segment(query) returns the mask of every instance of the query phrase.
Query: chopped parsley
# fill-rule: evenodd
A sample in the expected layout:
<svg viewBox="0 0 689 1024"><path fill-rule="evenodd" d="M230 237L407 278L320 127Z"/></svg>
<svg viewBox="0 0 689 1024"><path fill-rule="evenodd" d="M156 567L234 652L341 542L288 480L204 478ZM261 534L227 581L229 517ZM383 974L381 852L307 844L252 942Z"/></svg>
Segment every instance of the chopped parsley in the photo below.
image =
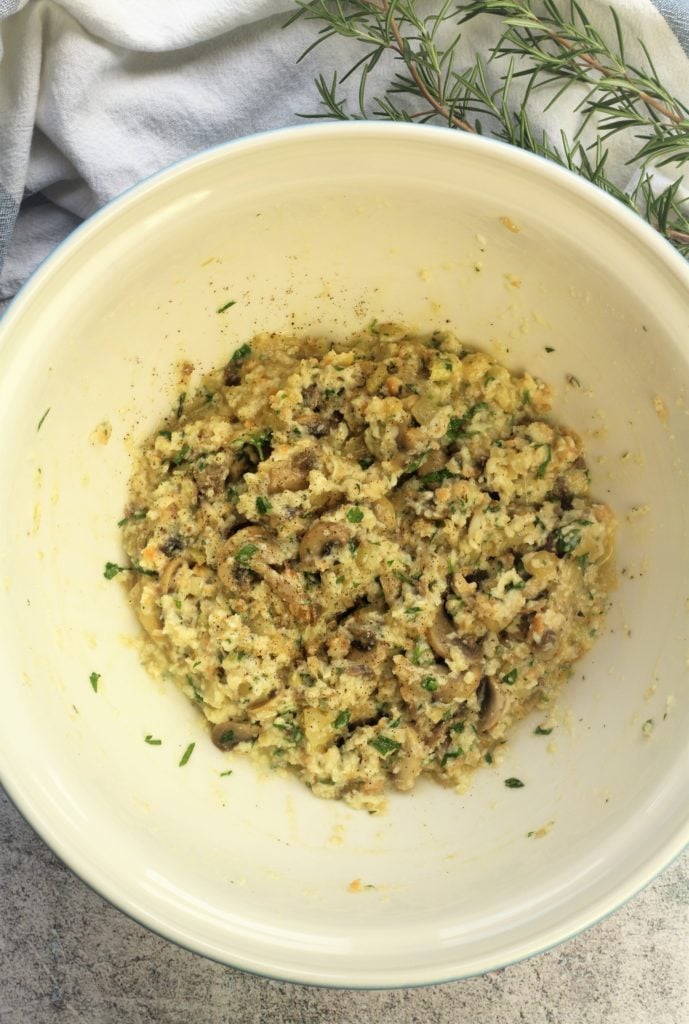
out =
<svg viewBox="0 0 689 1024"><path fill-rule="evenodd" d="M476 413L480 411L489 408L485 402L480 402L471 406L463 416L459 417L451 417L448 426L444 439L451 443L461 438L466 438L473 435L468 429L471 422Z"/></svg>
<svg viewBox="0 0 689 1024"><path fill-rule="evenodd" d="M519 778L511 777L506 779L504 784L508 788L523 788L524 784Z"/></svg>
<svg viewBox="0 0 689 1024"><path fill-rule="evenodd" d="M220 772L219 775L220 777L224 777L232 775L232 770L225 770L227 771Z"/></svg>
<svg viewBox="0 0 689 1024"><path fill-rule="evenodd" d="M418 606L411 606L405 608L405 614L413 619L423 610Z"/></svg>
<svg viewBox="0 0 689 1024"><path fill-rule="evenodd" d="M359 464L362 470L368 469L376 461L372 455L368 455L359 460Z"/></svg>
<svg viewBox="0 0 689 1024"><path fill-rule="evenodd" d="M547 353L551 353L555 351L555 348L551 346L545 346L545 350Z"/></svg>
<svg viewBox="0 0 689 1024"><path fill-rule="evenodd" d="M266 497L258 496L255 503L257 512L263 515L267 514L272 508L272 504Z"/></svg>
<svg viewBox="0 0 689 1024"><path fill-rule="evenodd" d="M267 456L266 448L272 443L272 432L268 429L251 434L242 435L235 443L239 446L249 445L254 447L258 456L259 461L263 461Z"/></svg>
<svg viewBox="0 0 689 1024"><path fill-rule="evenodd" d="M494 760L492 752L488 751L484 756L484 758L485 762L489 764L493 764L493 760Z"/></svg>
<svg viewBox="0 0 689 1024"><path fill-rule="evenodd" d="M149 570L137 565L125 566L121 566L111 562L106 562L103 574L105 578L109 580L113 578L121 572L135 572L142 575L153 576L158 576L157 570Z"/></svg>
<svg viewBox="0 0 689 1024"><path fill-rule="evenodd" d="M298 723L292 721L288 722L282 722L274 721L273 724L275 728L281 730L285 735L286 739L296 745L304 739L304 734L297 724Z"/></svg>
<svg viewBox="0 0 689 1024"><path fill-rule="evenodd" d="M428 452L423 452L415 459L406 466L404 472L408 474L416 472L425 460L427 456Z"/></svg>
<svg viewBox="0 0 689 1024"><path fill-rule="evenodd" d="M441 767L445 766L449 760L457 759L463 755L463 750L460 748L456 748L455 750L451 750L446 752L443 756L441 762Z"/></svg>
<svg viewBox="0 0 689 1024"><path fill-rule="evenodd" d="M581 530L574 526L560 527L554 531L555 543L555 548L557 555L562 556L572 553L578 546L581 541Z"/></svg>
<svg viewBox="0 0 689 1024"><path fill-rule="evenodd" d="M49 406L43 414L39 420L37 426L36 431L39 432L44 422L50 411L51 411Z"/></svg>
<svg viewBox="0 0 689 1024"><path fill-rule="evenodd" d="M334 719L333 723L333 727L337 729L345 727L349 722L351 716L351 712L349 709L345 709Z"/></svg>
<svg viewBox="0 0 689 1024"><path fill-rule="evenodd" d="M373 746L383 757L387 757L401 748L401 743L385 736L379 736L369 740L369 745Z"/></svg>
<svg viewBox="0 0 689 1024"><path fill-rule="evenodd" d="M424 677L421 682L421 687L425 690L429 692L433 692L437 691L438 687L438 683L435 677L429 675Z"/></svg>
<svg viewBox="0 0 689 1024"><path fill-rule="evenodd" d="M419 641L414 646L411 653L411 659L413 664L417 666L433 664L435 660L433 653L430 648L425 642Z"/></svg>
<svg viewBox="0 0 689 1024"><path fill-rule="evenodd" d="M508 685L513 685L517 678L517 669L515 668L509 672L502 677L502 682Z"/></svg>
<svg viewBox="0 0 689 1024"><path fill-rule="evenodd" d="M536 473L537 478L541 479L545 476L547 469L552 457L552 450L550 444L543 444L538 446L546 449L545 457L539 466Z"/></svg>
<svg viewBox="0 0 689 1024"><path fill-rule="evenodd" d="M155 746L162 745L162 740L157 738L153 738L152 734L148 734L144 737L144 741L146 744Z"/></svg>
<svg viewBox="0 0 689 1024"><path fill-rule="evenodd" d="M534 731L534 735L550 735L554 729L552 727L548 728L545 728L540 725L538 725Z"/></svg>
<svg viewBox="0 0 689 1024"><path fill-rule="evenodd" d="M117 524L118 527L124 527L127 523L132 521L141 520L145 518L147 514L147 510L141 510L134 512L120 520Z"/></svg>
<svg viewBox="0 0 689 1024"><path fill-rule="evenodd" d="M359 507L355 506L350 508L346 514L347 520L351 523L358 523L362 521L364 517L363 511Z"/></svg>
<svg viewBox="0 0 689 1024"><path fill-rule="evenodd" d="M240 362L249 357L252 351L250 346L247 342L235 350L230 361L235 364Z"/></svg>
<svg viewBox="0 0 689 1024"><path fill-rule="evenodd" d="M91 672L89 677L90 683L94 693L98 693L98 685L101 675L94 671Z"/></svg>
<svg viewBox="0 0 689 1024"><path fill-rule="evenodd" d="M241 547L237 552L235 556L236 561L241 565L246 566L250 561L258 549L256 545L252 544L248 544Z"/></svg>
<svg viewBox="0 0 689 1024"><path fill-rule="evenodd" d="M452 479L457 478L458 474L453 473L445 467L441 469L424 475L419 479L422 486L427 488L439 484L447 479Z"/></svg>
<svg viewBox="0 0 689 1024"><path fill-rule="evenodd" d="M190 446L186 443L184 443L181 449L171 457L170 462L173 466L178 466L185 461L190 451Z"/></svg>
<svg viewBox="0 0 689 1024"><path fill-rule="evenodd" d="M186 398L186 392L182 392L179 397L177 407L176 416L178 420L182 415Z"/></svg>
<svg viewBox="0 0 689 1024"><path fill-rule="evenodd" d="M230 300L223 305L217 308L216 312L221 313L228 309L236 304L236 300Z"/></svg>
<svg viewBox="0 0 689 1024"><path fill-rule="evenodd" d="M181 767L185 766L188 762L192 754L195 747L195 742L191 742L187 747L179 762L178 766Z"/></svg>

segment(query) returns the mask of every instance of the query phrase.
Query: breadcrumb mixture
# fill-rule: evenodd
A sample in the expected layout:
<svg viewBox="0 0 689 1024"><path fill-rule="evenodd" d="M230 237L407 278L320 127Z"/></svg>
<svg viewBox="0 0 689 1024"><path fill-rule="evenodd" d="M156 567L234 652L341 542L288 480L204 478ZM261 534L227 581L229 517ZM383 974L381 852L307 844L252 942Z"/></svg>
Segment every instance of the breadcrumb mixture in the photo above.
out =
<svg viewBox="0 0 689 1024"><path fill-rule="evenodd" d="M131 485L123 535L133 571L126 574L134 607L146 633L145 660L151 672L173 678L208 718L213 742L292 769L314 794L373 811L382 809L387 785L409 791L422 773L445 785L462 789L471 770L491 759L513 722L534 707L546 704L599 632L609 593L615 522L609 507L591 500L581 441L573 432L550 421L551 389L528 374L514 375L484 352L468 350L449 332L416 338L394 324L376 327L347 341L262 335L236 349L226 366L205 378L193 398L182 396L168 421L145 442Z"/></svg>

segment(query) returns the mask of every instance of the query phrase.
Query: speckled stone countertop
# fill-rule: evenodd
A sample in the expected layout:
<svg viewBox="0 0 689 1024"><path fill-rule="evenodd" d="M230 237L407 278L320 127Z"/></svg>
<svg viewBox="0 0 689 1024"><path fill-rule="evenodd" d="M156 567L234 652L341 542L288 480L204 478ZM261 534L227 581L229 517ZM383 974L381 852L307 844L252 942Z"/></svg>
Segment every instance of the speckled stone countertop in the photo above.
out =
<svg viewBox="0 0 689 1024"><path fill-rule="evenodd" d="M0 793L0 1024L49 1024L74 1020L86 1024L337 1024L431 1024L435 1022L475 1024L689 1024L689 852L683 855L642 893L602 923L564 945L524 963L481 977L424 989L370 992L317 989L263 980L205 960L156 937L110 906L80 881L45 846L4 795Z"/></svg>

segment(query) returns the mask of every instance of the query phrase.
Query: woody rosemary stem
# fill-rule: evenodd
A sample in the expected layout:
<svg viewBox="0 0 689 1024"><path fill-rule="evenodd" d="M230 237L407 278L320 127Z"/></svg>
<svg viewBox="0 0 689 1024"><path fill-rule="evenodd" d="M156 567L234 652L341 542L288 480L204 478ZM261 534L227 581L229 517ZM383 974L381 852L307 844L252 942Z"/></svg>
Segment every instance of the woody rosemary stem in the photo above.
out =
<svg viewBox="0 0 689 1024"><path fill-rule="evenodd" d="M578 0L540 0L536 10L536 0L439 0L434 7L411 0L295 0L296 11L287 24L301 18L320 26L304 57L325 40L338 36L348 40L357 56L349 67L315 79L323 110L301 116L346 119L382 119L429 122L440 120L452 128L478 134L489 134L557 162L597 185L645 218L688 259L689 255L689 185L683 184L683 169L689 162L689 109L665 86L642 40L635 43L637 54L633 60L626 55L633 41L626 40L619 16L611 6L606 33L594 27ZM498 21L497 40L483 53L472 51L463 39L464 25L475 18ZM569 93L572 104L564 111L576 126L570 136L563 131L553 138L536 126L537 116L560 103ZM350 110L347 88L358 79L358 112ZM625 163L613 157L617 138ZM518 97L515 83L522 82Z"/></svg>

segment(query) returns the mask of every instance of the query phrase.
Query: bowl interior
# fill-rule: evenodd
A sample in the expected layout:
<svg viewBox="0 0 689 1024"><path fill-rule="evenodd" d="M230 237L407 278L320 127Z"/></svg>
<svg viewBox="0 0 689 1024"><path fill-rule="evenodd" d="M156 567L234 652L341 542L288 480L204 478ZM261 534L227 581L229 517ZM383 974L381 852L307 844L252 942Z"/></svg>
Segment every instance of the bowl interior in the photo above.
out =
<svg viewBox="0 0 689 1024"><path fill-rule="evenodd" d="M89 222L39 273L0 324L0 485L4 512L1 525L0 664L7 699L0 727L3 773L10 792L40 832L80 875L137 919L190 947L242 967L296 980L353 985L413 984L475 973L541 949L593 921L650 878L680 847L687 834L687 526L689 275L678 258L610 200L555 169L505 147L440 131L366 126L312 128L248 141L202 155L145 184ZM104 562L122 557L118 529L136 445L161 420L176 400L179 362L193 362L196 380L257 331L346 334L374 320L397 320L421 330L449 325L464 339L553 383L557 391L554 415L586 437L595 494L611 504L619 517L618 579L605 634L578 667L560 700L560 723L550 737L535 736L533 715L517 728L501 763L480 771L466 796L423 783L412 795L392 796L387 814L376 818L316 799L290 777L270 776L213 748L194 709L173 688L152 682L137 662L137 628L120 583L103 579ZM186 767L177 764L191 741L197 744ZM525 781L520 791L503 786L510 775ZM88 681L93 671L101 674L97 694Z"/></svg>

